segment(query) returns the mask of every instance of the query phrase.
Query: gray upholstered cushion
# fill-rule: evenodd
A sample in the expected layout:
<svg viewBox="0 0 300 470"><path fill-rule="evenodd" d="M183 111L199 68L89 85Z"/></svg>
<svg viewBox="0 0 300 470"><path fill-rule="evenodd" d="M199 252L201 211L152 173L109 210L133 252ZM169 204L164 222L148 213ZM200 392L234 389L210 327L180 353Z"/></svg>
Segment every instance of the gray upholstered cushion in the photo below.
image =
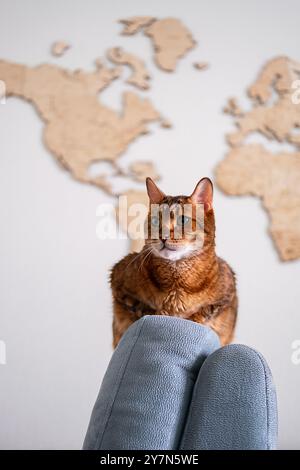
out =
<svg viewBox="0 0 300 470"><path fill-rule="evenodd" d="M195 387L187 421L180 448L192 450L213 449L257 449L264 450L276 448L277 438L277 409L275 389L270 370L264 358L256 351L244 345L235 344L221 348L208 357L201 368Z"/></svg>
<svg viewBox="0 0 300 470"><path fill-rule="evenodd" d="M173 317L147 316L133 324L125 334L113 355L102 384L91 418L84 444L84 449L103 449L108 450L129 449L174 449L178 448L186 418L195 382L202 364L206 357L219 347L219 341L216 334L208 328L189 321Z"/></svg>

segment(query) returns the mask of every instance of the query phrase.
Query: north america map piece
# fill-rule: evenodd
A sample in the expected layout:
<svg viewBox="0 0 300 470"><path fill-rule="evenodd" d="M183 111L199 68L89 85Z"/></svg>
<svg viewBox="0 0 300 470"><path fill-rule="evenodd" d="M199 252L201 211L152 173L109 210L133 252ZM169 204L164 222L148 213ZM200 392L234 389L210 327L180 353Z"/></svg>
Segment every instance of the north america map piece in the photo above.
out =
<svg viewBox="0 0 300 470"><path fill-rule="evenodd" d="M126 82L143 90L149 89L149 85L150 75L148 71L144 62L139 58L131 53L125 52L122 48L118 47L114 47L107 51L107 56L109 60L115 64L121 65L125 65L129 66L132 72L130 77L128 78Z"/></svg>
<svg viewBox="0 0 300 470"><path fill-rule="evenodd" d="M109 161L113 162L123 154L131 142L148 131L147 124L153 121L160 121L160 115L148 99L143 99L134 93L130 92L123 93L123 106L122 113L118 113L101 103L98 94L120 75L120 68L107 68L98 61L96 70L92 72L87 72L79 70L73 72L54 65L44 64L34 67L28 66L6 61L0 61L0 78L6 82L7 97L16 96L32 103L45 123L43 139L46 146L63 167L67 169L75 179L85 183L89 183L97 186L111 194L108 182L100 175L96 177L90 177L88 171L91 164L98 161Z"/></svg>
<svg viewBox="0 0 300 470"><path fill-rule="evenodd" d="M145 27L156 21L156 17L146 16L135 16L128 18L119 20L120 23L124 25L124 27L121 33L123 35L131 35L135 34L140 31Z"/></svg>

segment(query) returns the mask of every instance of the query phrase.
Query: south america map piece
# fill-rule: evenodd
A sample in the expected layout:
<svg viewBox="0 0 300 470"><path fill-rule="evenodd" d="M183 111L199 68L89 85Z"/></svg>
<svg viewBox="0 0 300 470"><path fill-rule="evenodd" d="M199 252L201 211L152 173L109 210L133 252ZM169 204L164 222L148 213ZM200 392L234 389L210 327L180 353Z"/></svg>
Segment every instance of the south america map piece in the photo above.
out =
<svg viewBox="0 0 300 470"><path fill-rule="evenodd" d="M249 112L244 112L239 116L233 113L237 130L226 137L231 148L225 157L216 168L216 180L219 187L226 193L230 195L251 195L259 197L270 218L269 231L272 237L281 260L288 261L300 258L300 138L299 134L300 122L300 105L292 98L295 92L294 83L299 78L300 70L300 64L286 57L278 57L266 63L257 79L249 89L248 94L253 103L253 107ZM272 152L261 144L254 144L244 143L247 137L258 132L269 140L281 143L291 143L294 147L294 151L284 151Z"/></svg>
<svg viewBox="0 0 300 470"><path fill-rule="evenodd" d="M131 68L132 72L131 76L127 80L126 82L143 90L149 89L149 85L150 75L146 67L144 62L136 56L132 54L125 52L122 48L118 47L114 47L107 51L107 56L109 60L115 64L123 65L127 65Z"/></svg>
<svg viewBox="0 0 300 470"><path fill-rule="evenodd" d="M175 71L178 60L183 57L186 53L196 45L196 41L193 38L191 33L188 29L179 19L173 18L156 19L151 17L135 17L131 18L119 20L126 25L122 33L123 34L134 34L143 29L145 35L151 38L155 53L155 61L158 67L165 71L171 72Z"/></svg>

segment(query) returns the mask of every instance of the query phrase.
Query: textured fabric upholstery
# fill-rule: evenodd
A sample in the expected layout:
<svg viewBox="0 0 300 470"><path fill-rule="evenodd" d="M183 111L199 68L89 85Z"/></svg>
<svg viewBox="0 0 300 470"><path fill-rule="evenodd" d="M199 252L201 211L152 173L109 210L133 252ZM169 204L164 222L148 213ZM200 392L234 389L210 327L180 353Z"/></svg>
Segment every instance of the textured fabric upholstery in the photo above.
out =
<svg viewBox="0 0 300 470"><path fill-rule="evenodd" d="M245 449L276 449L277 433L277 410L275 389L269 367L261 354L246 346L238 344L234 344L222 348L210 355L204 363L201 369L195 386L188 417L180 448L192 450L213 449Z"/></svg>
<svg viewBox="0 0 300 470"><path fill-rule="evenodd" d="M172 317L156 316L145 316L131 326L122 339L113 355L102 384L91 418L84 445L84 449L174 449L178 447L196 379L201 366L206 357L220 346L217 335L209 329L193 322Z"/></svg>
<svg viewBox="0 0 300 470"><path fill-rule="evenodd" d="M120 450L143 449L177 449L190 450L213 449L272 449L276 447L277 423L276 395L270 371L263 357L252 349L242 345L232 345L221 348L216 334L207 327L174 317L146 316L132 325L123 337L113 355L102 383L92 414L84 443L83 449Z"/></svg>

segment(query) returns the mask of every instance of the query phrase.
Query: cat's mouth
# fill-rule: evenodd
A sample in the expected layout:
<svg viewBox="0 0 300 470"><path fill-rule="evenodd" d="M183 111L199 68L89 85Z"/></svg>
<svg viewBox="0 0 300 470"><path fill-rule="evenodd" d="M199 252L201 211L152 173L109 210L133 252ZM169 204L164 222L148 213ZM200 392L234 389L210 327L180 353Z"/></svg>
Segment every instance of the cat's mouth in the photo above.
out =
<svg viewBox="0 0 300 470"><path fill-rule="evenodd" d="M170 251L176 251L187 248L186 247L186 244L171 240L161 240L161 250L166 249Z"/></svg>
<svg viewBox="0 0 300 470"><path fill-rule="evenodd" d="M176 251L181 248L181 247L177 245L178 246L174 245L168 245L165 243L162 248L163 250L164 248L170 251Z"/></svg>
<svg viewBox="0 0 300 470"><path fill-rule="evenodd" d="M159 255L164 258L171 260L177 260L186 257L191 251L191 247L190 247L185 244L179 243L175 243L168 241L164 241L166 242L162 242L162 246L159 250Z"/></svg>

